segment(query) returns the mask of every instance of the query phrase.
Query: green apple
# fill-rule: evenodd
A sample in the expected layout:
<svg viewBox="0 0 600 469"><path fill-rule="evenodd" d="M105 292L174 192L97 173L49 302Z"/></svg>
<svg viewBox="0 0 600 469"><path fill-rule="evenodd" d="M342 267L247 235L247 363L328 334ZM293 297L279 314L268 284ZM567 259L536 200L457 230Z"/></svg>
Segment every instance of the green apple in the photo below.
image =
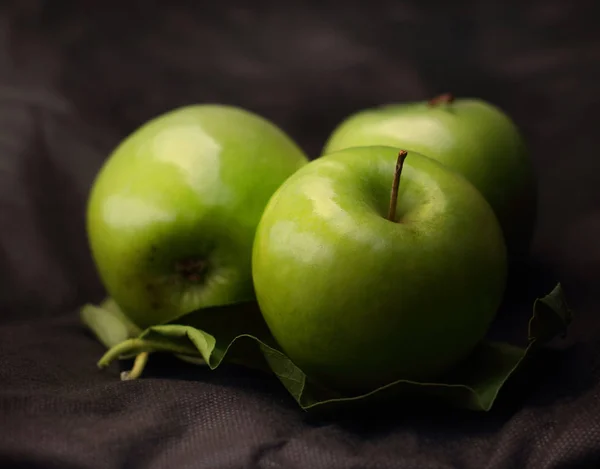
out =
<svg viewBox="0 0 600 469"><path fill-rule="evenodd" d="M147 122L125 139L108 158L93 183L87 207L87 229L90 248L101 279L107 291L134 323L141 327L165 322L187 312L203 307L233 302L254 297L251 276L251 252L256 227L268 199L285 179L308 162L308 158L291 138L269 121L251 112L230 106L208 104L187 106L170 111Z"/></svg>
<svg viewBox="0 0 600 469"><path fill-rule="evenodd" d="M409 151L396 195L392 184L398 149L374 146L348 149L322 156L302 168L283 183L270 200L259 223L253 249L253 276L257 300L269 328L282 349L309 377L322 384L345 391L364 391L400 379L428 381L439 377L467 355L486 333L503 297L507 272L506 246L497 219L487 201L465 178L436 161Z"/></svg>
<svg viewBox="0 0 600 469"><path fill-rule="evenodd" d="M359 112L347 118L335 129L325 146L324 153L355 146L386 145L416 151L438 160L466 177L484 196L495 211L504 233L510 257L516 259L527 257L535 225L537 206L537 188L531 161L524 140L514 122L496 106L479 99L455 99L450 95L443 95L431 101L388 105Z"/></svg>

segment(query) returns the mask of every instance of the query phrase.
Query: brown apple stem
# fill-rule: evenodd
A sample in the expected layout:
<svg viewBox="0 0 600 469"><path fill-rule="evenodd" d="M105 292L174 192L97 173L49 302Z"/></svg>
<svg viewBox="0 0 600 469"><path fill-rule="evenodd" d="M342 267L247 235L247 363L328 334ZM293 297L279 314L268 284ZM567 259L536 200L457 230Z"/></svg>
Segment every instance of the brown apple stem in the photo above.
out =
<svg viewBox="0 0 600 469"><path fill-rule="evenodd" d="M404 161L408 153L404 150L400 150L397 160L395 170L390 202L388 215L388 219L393 222L394 221L397 205L399 183Z"/></svg>
<svg viewBox="0 0 600 469"><path fill-rule="evenodd" d="M455 99L453 94L451 93L444 93L433 98L428 101L428 105L432 107L437 106L441 104L451 104L454 100Z"/></svg>

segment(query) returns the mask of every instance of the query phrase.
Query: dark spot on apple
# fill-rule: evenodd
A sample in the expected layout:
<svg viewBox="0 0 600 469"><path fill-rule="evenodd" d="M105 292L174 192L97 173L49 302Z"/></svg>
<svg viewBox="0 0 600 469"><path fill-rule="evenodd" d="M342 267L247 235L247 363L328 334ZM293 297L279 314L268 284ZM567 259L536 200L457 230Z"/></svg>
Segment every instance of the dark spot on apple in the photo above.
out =
<svg viewBox="0 0 600 469"><path fill-rule="evenodd" d="M203 259L193 258L187 258L177 262L175 267L177 272L188 281L196 283L203 281L205 275L207 270L207 261Z"/></svg>
<svg viewBox="0 0 600 469"><path fill-rule="evenodd" d="M161 308L160 307L159 303L156 301L152 301L151 304L151 308L156 310L157 309Z"/></svg>

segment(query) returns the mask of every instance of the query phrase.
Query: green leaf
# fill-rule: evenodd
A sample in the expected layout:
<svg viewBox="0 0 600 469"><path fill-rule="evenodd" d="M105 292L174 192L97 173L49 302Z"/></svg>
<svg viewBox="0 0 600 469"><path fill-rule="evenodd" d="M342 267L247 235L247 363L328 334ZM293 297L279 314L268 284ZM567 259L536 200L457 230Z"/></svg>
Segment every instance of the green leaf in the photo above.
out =
<svg viewBox="0 0 600 469"><path fill-rule="evenodd" d="M113 360L123 356L131 356L144 352L170 352L189 362L206 364L212 369L218 367L226 355L228 362L240 364L265 371L270 371L262 352L262 346L275 348L275 343L266 326L255 302L246 302L202 309L185 315L170 323L151 327L142 332L139 337L122 342L111 347L99 362L100 367L106 366Z"/></svg>
<svg viewBox="0 0 600 469"><path fill-rule="evenodd" d="M108 298L102 302L100 306L89 304L84 305L80 311L80 317L82 321L94 334L100 342L108 348L110 348L132 337L137 337L142 331L123 314L120 309L112 299Z"/></svg>
<svg viewBox="0 0 600 469"><path fill-rule="evenodd" d="M568 308L560 283L548 295L535 301L528 331L529 344L525 349L507 343L484 341L451 373L442 382L428 383L400 380L361 395L344 395L334 390L322 387L313 381L282 352L269 332L256 303L250 302L207 308L189 313L168 324L154 326L142 331L137 338L129 338L111 347L100 362L103 367L118 357L154 352L167 352L176 354L187 361L205 364L215 370L224 360L275 374L303 410L352 407L378 401L411 397L445 403L458 408L486 411L492 407L504 385L516 371L524 366L526 359L534 350L565 331L572 317L572 311Z"/></svg>
<svg viewBox="0 0 600 469"><path fill-rule="evenodd" d="M566 335L567 328L572 319L572 310L568 307L564 293L560 284L559 284L545 297L536 299L534 305L534 313L529 323L528 332L529 341L538 341L542 343L549 341L559 334Z"/></svg>

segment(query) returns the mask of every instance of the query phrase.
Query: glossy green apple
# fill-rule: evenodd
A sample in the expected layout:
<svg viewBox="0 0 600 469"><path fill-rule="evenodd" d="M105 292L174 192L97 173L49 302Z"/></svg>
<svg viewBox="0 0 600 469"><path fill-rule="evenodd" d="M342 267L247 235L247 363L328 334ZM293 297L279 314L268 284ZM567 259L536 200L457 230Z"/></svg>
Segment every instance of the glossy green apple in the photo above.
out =
<svg viewBox="0 0 600 469"><path fill-rule="evenodd" d="M97 176L90 193L87 214L89 244L100 276L109 294L138 326L143 327L163 322L200 307L228 303L253 297L251 274L251 252L255 230L263 210L270 197L283 181L308 161L304 153L282 130L258 115L235 107L219 105L191 105L168 112L149 121L124 140L109 157Z"/></svg>
<svg viewBox="0 0 600 469"><path fill-rule="evenodd" d="M253 251L253 275L257 299L266 322L283 351L310 377L326 385L343 390L368 390L398 379L434 380L466 356L485 334L503 296L507 270L506 247L497 219L488 203L467 180L438 162L414 152L409 152L401 175L396 207L390 220L387 213L398 149L388 147L361 147L335 152L312 161L289 178L275 193L265 209L257 230Z"/></svg>
<svg viewBox="0 0 600 469"><path fill-rule="evenodd" d="M536 183L528 151L519 130L511 119L497 107L480 99L454 99L448 95L443 95L436 100L384 106L359 112L346 119L335 129L325 146L324 153L356 146L387 145L420 152L441 162L462 174L482 193L495 211L505 235L510 256L516 259L527 257L535 225L537 205Z"/></svg>

